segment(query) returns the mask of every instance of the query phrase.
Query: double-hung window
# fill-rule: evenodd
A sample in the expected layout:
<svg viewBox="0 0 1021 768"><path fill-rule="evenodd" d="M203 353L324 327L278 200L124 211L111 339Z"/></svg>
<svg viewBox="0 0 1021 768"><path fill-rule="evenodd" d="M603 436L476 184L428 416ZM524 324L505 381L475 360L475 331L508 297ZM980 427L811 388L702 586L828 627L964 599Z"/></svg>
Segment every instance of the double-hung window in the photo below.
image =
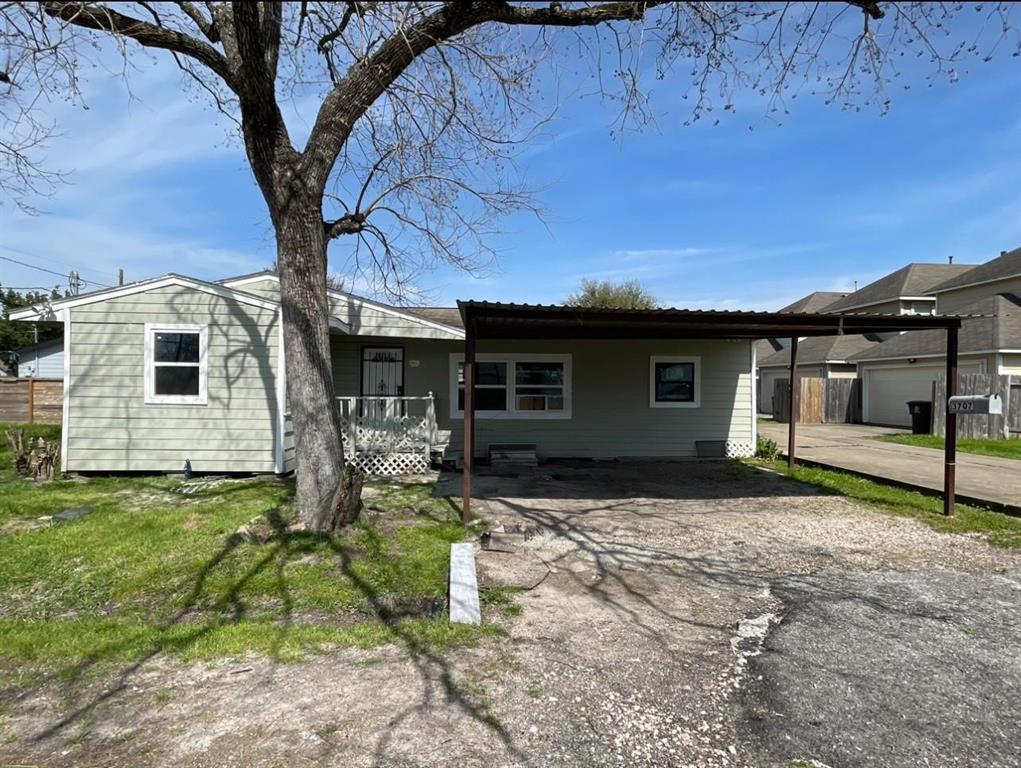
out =
<svg viewBox="0 0 1021 768"><path fill-rule="evenodd" d="M697 408L700 404L700 357L652 356L650 360L650 408Z"/></svg>
<svg viewBox="0 0 1021 768"><path fill-rule="evenodd" d="M169 325L145 324L145 402L155 404L192 404L205 405L207 401L207 327L202 325Z"/></svg>
<svg viewBox="0 0 1021 768"><path fill-rule="evenodd" d="M475 411L478 418L514 418L529 419L552 418L570 418L570 383L571 355L528 354L500 355L478 355L476 362ZM451 359L452 403L452 418L463 418L465 398L465 386L463 356L454 355Z"/></svg>

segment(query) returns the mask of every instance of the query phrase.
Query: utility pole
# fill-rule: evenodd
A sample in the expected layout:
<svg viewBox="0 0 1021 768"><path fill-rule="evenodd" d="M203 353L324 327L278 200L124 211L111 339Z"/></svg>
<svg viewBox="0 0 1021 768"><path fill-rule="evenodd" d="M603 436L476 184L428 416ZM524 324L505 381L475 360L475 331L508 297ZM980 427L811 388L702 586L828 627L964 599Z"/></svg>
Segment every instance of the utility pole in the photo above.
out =
<svg viewBox="0 0 1021 768"><path fill-rule="evenodd" d="M78 271L71 271L69 274L69 288L72 296L78 296L79 294L82 283Z"/></svg>

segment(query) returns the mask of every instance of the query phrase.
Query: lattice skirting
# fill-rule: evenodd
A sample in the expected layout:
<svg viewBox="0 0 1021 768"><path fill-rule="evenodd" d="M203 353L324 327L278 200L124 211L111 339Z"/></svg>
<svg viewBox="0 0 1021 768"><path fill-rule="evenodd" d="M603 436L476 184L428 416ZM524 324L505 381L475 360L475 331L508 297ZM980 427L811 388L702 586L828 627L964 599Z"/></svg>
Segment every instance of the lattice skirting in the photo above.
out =
<svg viewBox="0 0 1021 768"><path fill-rule="evenodd" d="M423 453L387 453L371 454L359 453L347 458L348 463L370 475L383 476L394 476L408 474L419 474L427 472L430 468L430 463Z"/></svg>
<svg viewBox="0 0 1021 768"><path fill-rule="evenodd" d="M725 447L725 454L727 458L739 458L750 457L755 454L755 446L749 441L727 441Z"/></svg>

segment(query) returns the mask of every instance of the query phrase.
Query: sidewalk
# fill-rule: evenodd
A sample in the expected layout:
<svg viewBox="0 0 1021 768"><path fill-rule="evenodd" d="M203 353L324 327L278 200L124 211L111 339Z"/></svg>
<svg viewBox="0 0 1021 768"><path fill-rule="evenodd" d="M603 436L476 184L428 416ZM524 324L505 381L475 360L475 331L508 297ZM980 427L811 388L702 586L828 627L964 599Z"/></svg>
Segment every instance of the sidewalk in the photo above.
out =
<svg viewBox="0 0 1021 768"><path fill-rule="evenodd" d="M851 424L797 424L795 458L927 490L943 492L943 452L937 449L909 446L875 439L878 435L902 433L906 430ZM1021 461L958 452L956 459L956 490L959 500L1008 507L1021 514ZM786 452L788 424L759 424L761 435L771 438Z"/></svg>

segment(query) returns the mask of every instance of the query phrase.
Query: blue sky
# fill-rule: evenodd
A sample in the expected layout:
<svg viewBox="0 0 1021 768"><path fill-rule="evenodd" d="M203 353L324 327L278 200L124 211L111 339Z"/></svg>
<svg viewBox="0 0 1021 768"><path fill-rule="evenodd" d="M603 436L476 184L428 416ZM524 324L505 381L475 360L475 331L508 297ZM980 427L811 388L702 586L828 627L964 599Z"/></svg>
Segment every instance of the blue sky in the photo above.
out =
<svg viewBox="0 0 1021 768"><path fill-rule="evenodd" d="M472 276L444 267L420 277L430 303L449 304L458 298L551 302L562 300L585 277L639 280L667 306L775 309L813 290L851 290L912 261L981 262L1021 244L1021 65L1007 53L986 64L975 62L957 84L939 83L930 88L914 77L894 86L891 112L846 113L804 96L780 127L763 118L761 102L737 100L738 111L715 126L707 122L685 127L679 83L667 79L654 90L657 126L618 140L610 135L615 110L595 99L568 98L553 124L521 154L517 167L538 193L546 222L522 215L508 219L492 242L500 256L482 275ZM62 104L49 108L64 133L49 146L49 164L72 173L51 199L36 202L43 213L29 217L7 203L0 207L0 254L63 271L76 267L93 285L112 282L120 266L131 281L172 271L213 279L263 268L273 260L272 229L240 148L199 99L183 99L177 74L160 58L131 76L132 98L115 75L93 78L87 86L88 111ZM0 261L0 283L16 286L48 285L58 278ZM334 245L333 264L343 264L345 242Z"/></svg>

